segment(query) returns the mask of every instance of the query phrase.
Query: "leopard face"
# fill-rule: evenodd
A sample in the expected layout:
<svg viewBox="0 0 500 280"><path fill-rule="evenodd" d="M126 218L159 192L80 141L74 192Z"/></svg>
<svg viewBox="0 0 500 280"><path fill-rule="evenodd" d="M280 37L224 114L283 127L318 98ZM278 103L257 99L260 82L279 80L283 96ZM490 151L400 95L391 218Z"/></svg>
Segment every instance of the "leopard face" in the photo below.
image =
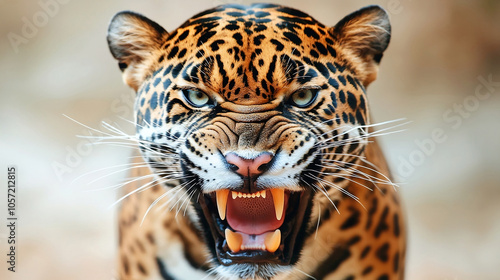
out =
<svg viewBox="0 0 500 280"><path fill-rule="evenodd" d="M129 12L119 13L111 22L108 39L112 54L119 62L125 82L137 92L136 113L136 132L143 157L168 191L181 202L185 212L203 235L214 266L219 273L244 278L260 277L266 279L288 269L298 261L306 238L314 228L311 210L313 204L334 199L343 194L343 187L367 144L368 111L365 87L375 79L378 64L390 40L390 27L386 12L376 6L366 7L346 17L333 27L325 26L303 12L282 6L263 4L249 6L225 5L197 14L171 33L141 15Z"/></svg>

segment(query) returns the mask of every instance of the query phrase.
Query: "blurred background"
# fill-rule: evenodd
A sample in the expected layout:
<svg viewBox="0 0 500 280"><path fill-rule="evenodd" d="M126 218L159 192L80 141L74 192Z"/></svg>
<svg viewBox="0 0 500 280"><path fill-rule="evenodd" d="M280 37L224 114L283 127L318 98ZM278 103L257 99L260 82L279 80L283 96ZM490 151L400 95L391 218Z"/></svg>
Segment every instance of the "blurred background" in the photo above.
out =
<svg viewBox="0 0 500 280"><path fill-rule="evenodd" d="M88 129L65 116L92 128L103 130L102 121L110 123L129 133L133 133L132 120L133 92L122 83L119 69L109 53L105 38L109 20L118 11L131 10L144 14L171 31L197 12L216 5L232 2L247 4L251 1L169 1L116 1L41 0L37 1L0 0L0 177L2 186L0 193L0 279L113 279L117 244L116 216L118 192L112 188L124 180L127 173L118 172L129 160L132 149L110 145L89 145L89 139L76 137L92 135ZM405 131L380 137L405 203L409 236L407 263L407 280L428 279L451 280L474 279L497 279L500 260L500 77L500 1L492 0L421 1L401 0L370 1L292 0L285 3L308 13L324 24L333 25L345 15L367 4L380 4L390 13L393 28L392 41L382 61L378 80L369 87L368 94L375 123L403 118L411 122L404 126ZM6 168L11 165L18 167L18 190L17 273L7 272L6 183Z"/></svg>

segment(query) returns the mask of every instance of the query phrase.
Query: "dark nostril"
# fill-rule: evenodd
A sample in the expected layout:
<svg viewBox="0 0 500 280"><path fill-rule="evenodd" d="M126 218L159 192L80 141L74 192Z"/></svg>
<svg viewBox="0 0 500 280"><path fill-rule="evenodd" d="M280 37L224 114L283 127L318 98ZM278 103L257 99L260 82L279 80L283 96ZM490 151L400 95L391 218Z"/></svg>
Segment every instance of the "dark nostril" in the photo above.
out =
<svg viewBox="0 0 500 280"><path fill-rule="evenodd" d="M258 171L263 172L267 171L269 168L269 163L267 163L260 165L257 169Z"/></svg>
<svg viewBox="0 0 500 280"><path fill-rule="evenodd" d="M234 172L236 172L239 168L237 165L229 163L229 169Z"/></svg>
<svg viewBox="0 0 500 280"><path fill-rule="evenodd" d="M272 160L273 156L271 153L262 153L253 159L249 159L241 157L237 154L233 152L229 152L225 157L228 164L228 168L233 171L245 177L259 175L263 173L269 169L271 160Z"/></svg>

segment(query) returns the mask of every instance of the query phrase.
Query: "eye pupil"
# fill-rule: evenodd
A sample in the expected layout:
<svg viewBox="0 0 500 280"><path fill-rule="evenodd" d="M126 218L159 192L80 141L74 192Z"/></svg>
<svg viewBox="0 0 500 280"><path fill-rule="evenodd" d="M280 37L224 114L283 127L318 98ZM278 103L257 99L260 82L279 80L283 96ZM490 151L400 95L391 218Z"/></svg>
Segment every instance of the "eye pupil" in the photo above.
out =
<svg viewBox="0 0 500 280"><path fill-rule="evenodd" d="M295 92L291 97L291 103L296 106L302 108L306 107L313 103L317 95L318 91L313 89L306 89Z"/></svg>
<svg viewBox="0 0 500 280"><path fill-rule="evenodd" d="M181 91L184 95L185 99L187 100L190 105L197 107L202 107L206 105L210 102L210 97L209 99L208 95L201 91L193 89L186 89Z"/></svg>

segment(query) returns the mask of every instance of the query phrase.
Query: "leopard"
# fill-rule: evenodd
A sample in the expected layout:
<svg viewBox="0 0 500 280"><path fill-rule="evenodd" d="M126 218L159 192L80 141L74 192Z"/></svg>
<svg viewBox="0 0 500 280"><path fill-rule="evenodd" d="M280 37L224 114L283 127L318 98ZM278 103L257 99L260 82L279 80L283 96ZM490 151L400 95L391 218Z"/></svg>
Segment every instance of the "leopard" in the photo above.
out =
<svg viewBox="0 0 500 280"><path fill-rule="evenodd" d="M378 5L366 6L349 14L332 26L324 25L302 11L282 5L260 3L251 5L225 4L196 14L170 33L157 23L138 13L127 11L118 12L109 23L107 38L109 50L118 63L124 83L135 92L134 117L134 132L129 139L137 149L131 162L130 180L124 185L118 218L117 280L181 279L331 279L348 280L371 279L404 279L406 247L406 229L401 198L377 139L376 124L371 122L366 89L377 77L381 60L391 40L391 26L388 13Z"/></svg>

